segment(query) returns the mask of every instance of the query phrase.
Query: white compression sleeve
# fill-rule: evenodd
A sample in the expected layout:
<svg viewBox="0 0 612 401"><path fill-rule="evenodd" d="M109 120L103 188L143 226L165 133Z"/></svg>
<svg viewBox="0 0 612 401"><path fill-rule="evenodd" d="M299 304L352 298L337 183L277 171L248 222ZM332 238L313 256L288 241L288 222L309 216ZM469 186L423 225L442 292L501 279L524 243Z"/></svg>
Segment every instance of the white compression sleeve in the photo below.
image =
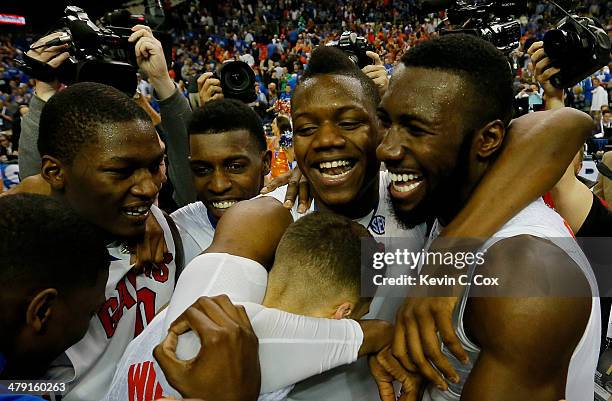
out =
<svg viewBox="0 0 612 401"><path fill-rule="evenodd" d="M259 352L261 371L261 393L267 393L294 384L307 378L342 365L351 363L357 360L359 350L363 341L363 333L360 326L356 321L347 319L341 320L308 317L297 315L251 303L244 303L245 308L249 316L254 330L259 340Z"/></svg>

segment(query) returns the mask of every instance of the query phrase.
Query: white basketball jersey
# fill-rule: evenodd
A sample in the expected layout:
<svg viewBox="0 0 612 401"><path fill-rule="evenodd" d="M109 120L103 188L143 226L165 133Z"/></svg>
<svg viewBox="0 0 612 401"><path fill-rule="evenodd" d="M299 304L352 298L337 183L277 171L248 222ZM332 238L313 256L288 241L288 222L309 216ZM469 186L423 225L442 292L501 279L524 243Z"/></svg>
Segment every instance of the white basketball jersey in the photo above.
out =
<svg viewBox="0 0 612 401"><path fill-rule="evenodd" d="M341 401L372 400L379 399L378 390L372 377L366 359L362 358L351 366L341 367L306 380L298 384L290 395L288 400L326 400ZM422 224L412 229L406 229L399 225L392 213L388 190L390 182L387 171L380 171L379 201L375 209L367 215L359 219L354 220L369 230L371 234L379 240L384 242L384 238L406 238L407 242L414 251L420 251L423 247L426 234L426 225ZM389 286L380 286L377 290L370 307L370 312L363 318L368 319L383 319L393 322L398 308L404 302L404 297L393 296L389 295L394 289ZM275 197L279 202L284 202L287 187L283 186L265 196ZM297 201L291 211L294 221L316 210L316 206L313 202L309 210L304 214L297 213ZM399 267L393 269L392 275L409 274L409 269L406 265L406 271Z"/></svg>
<svg viewBox="0 0 612 401"><path fill-rule="evenodd" d="M185 256L185 266L187 264L211 245L214 236L216 224L213 224L207 210L206 206L201 202L197 201L181 208L172 213L171 216L178 228L182 239Z"/></svg>
<svg viewBox="0 0 612 401"><path fill-rule="evenodd" d="M129 343L144 330L162 307L168 303L172 295L175 284L176 267L173 258L159 265L157 270L147 273L136 274L132 269L129 252L124 249L123 244L108 248L111 260L105 293L106 301L91 321L87 332L84 338L66 351L64 355L57 360L49 371L47 376L70 383L69 391L63 399L67 401L98 401L106 394L117 365ZM161 210L154 206L150 209L162 228L169 252L174 258L175 246L171 232Z"/></svg>
<svg viewBox="0 0 612 401"><path fill-rule="evenodd" d="M566 252L579 267L589 282L593 296L592 301L590 318L580 341L574 350L569 366L566 385L566 392L565 396L567 401L584 401L593 399L594 389L594 377L600 345L601 320L597 284L594 274L586 257L576 242L571 240L572 234L561 217L539 199L520 212L508 222L492 237L482 246L481 251L485 251L500 240L520 235L529 235L547 239ZM442 392L432 385L427 390L422 401L456 401L460 400L462 389L473 365L463 366L444 345L442 351L449 359L461 377L461 382L457 384L449 382L449 391ZM468 298L469 286L455 311L453 318L458 336L465 350L469 353L471 363L475 362L481 350L468 338L463 325L463 318ZM437 223L433 230L429 243L438 235Z"/></svg>

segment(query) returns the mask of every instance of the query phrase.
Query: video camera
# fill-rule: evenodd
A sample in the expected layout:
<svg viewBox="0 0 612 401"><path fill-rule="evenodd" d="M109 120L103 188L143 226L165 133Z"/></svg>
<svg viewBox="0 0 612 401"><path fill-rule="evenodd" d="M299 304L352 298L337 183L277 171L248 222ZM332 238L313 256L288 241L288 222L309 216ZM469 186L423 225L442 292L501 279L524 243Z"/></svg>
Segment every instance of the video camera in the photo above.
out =
<svg viewBox="0 0 612 401"><path fill-rule="evenodd" d="M553 66L562 70L551 78L552 85L560 89L571 87L608 64L610 55L611 45L609 36L599 22L592 18L573 16L561 9L567 15L557 24L557 28L547 32L544 37L544 51L551 60Z"/></svg>
<svg viewBox="0 0 612 401"><path fill-rule="evenodd" d="M130 95L135 93L137 82L136 74L138 69L133 43L127 41L132 32L130 27L139 23L145 23L145 17L131 15L125 10L115 11L107 14L101 21L110 25L95 25L84 10L75 6L68 6L65 10L65 16L61 21L63 36L43 45L45 47L64 44L69 44L70 58L56 69L25 55L21 65L33 78L45 81L58 80L66 84L88 81L102 83L112 86ZM159 32L154 32L155 37L162 42L166 59L171 61L171 38L166 34Z"/></svg>
<svg viewBox="0 0 612 401"><path fill-rule="evenodd" d="M448 20L451 24L461 28L450 30L442 30L440 34L465 33L475 35L490 42L507 55L519 46L521 37L520 22L514 17L522 14L526 9L526 0L483 1L479 0L468 1L464 0L449 0L426 0L420 5L423 12L435 12L446 9Z"/></svg>
<svg viewBox="0 0 612 401"><path fill-rule="evenodd" d="M374 48L368 44L365 38L357 35L357 33L349 31L343 32L338 41L331 41L325 45L335 47L345 52L352 61L361 69L368 65L372 64L372 60L366 55L366 51L374 51Z"/></svg>

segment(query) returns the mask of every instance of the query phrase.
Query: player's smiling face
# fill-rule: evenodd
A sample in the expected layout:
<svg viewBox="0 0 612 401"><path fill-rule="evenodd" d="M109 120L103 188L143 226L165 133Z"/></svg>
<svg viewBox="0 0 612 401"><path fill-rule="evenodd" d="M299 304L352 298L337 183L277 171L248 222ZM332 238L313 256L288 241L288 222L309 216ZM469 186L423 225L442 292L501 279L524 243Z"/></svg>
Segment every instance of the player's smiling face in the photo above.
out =
<svg viewBox="0 0 612 401"><path fill-rule="evenodd" d="M110 123L101 128L96 142L83 145L71 166L64 166L64 181L63 196L76 211L86 220L100 227L113 236L127 238L143 235L145 228L145 222L165 178L161 171L160 166L163 159L163 152L152 124L146 121L135 120L130 122Z"/></svg>
<svg viewBox="0 0 612 401"><path fill-rule="evenodd" d="M190 134L190 162L198 198L217 219L221 217L226 210L237 202L250 199L258 195L263 185L264 177L269 173L271 156L270 152L259 149L256 139L248 131L242 129L210 134Z"/></svg>
<svg viewBox="0 0 612 401"><path fill-rule="evenodd" d="M360 82L357 78L337 75L320 75L309 79L297 87L292 100L292 113L294 133L294 147L296 159L301 170L308 179L320 201L330 207L338 207L358 200L370 183L376 179L380 165L376 158L375 150L379 140L379 132L372 100L367 99Z"/></svg>
<svg viewBox="0 0 612 401"><path fill-rule="evenodd" d="M466 161L464 157L464 122L461 116L467 111L464 98L466 91L464 84L458 75L439 70L413 67L400 67L393 76L388 89L381 103L378 114L385 131L384 137L377 150L378 157L386 166L389 172L391 184L388 189L396 217L407 226L413 226L421 223L430 217L434 217L441 207L441 202L450 202L465 179Z"/></svg>

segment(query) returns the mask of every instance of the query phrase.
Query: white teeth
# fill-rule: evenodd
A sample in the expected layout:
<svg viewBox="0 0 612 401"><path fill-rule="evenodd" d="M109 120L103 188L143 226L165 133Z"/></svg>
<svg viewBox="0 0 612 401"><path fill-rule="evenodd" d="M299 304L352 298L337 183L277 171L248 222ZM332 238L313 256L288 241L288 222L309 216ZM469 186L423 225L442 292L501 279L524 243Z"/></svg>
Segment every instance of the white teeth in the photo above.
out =
<svg viewBox="0 0 612 401"><path fill-rule="evenodd" d="M389 172L389 176L392 182L407 182L412 181L416 179L419 179L420 177L419 175L411 174L396 174Z"/></svg>
<svg viewBox="0 0 612 401"><path fill-rule="evenodd" d="M212 202L213 207L217 208L218 209L226 209L230 207L237 202L235 201L223 201L219 202Z"/></svg>
<svg viewBox="0 0 612 401"><path fill-rule="evenodd" d="M420 185L421 182L417 182L409 185L405 185L399 186L394 184L396 183L393 183L393 186L396 191L404 193L407 192L411 191Z"/></svg>
<svg viewBox="0 0 612 401"><path fill-rule="evenodd" d="M335 160L337 161L329 162L320 162L320 168L323 169L327 168L327 169L331 168L347 166L351 165L351 163L347 160Z"/></svg>
<svg viewBox="0 0 612 401"><path fill-rule="evenodd" d="M350 170L343 173L335 175L325 174L327 173L321 173L322 176L326 178L339 178L348 175L350 172Z"/></svg>
<svg viewBox="0 0 612 401"><path fill-rule="evenodd" d="M150 208L149 206L141 206L137 207L131 208L125 211L126 214L130 216L140 216L145 215L149 212Z"/></svg>

